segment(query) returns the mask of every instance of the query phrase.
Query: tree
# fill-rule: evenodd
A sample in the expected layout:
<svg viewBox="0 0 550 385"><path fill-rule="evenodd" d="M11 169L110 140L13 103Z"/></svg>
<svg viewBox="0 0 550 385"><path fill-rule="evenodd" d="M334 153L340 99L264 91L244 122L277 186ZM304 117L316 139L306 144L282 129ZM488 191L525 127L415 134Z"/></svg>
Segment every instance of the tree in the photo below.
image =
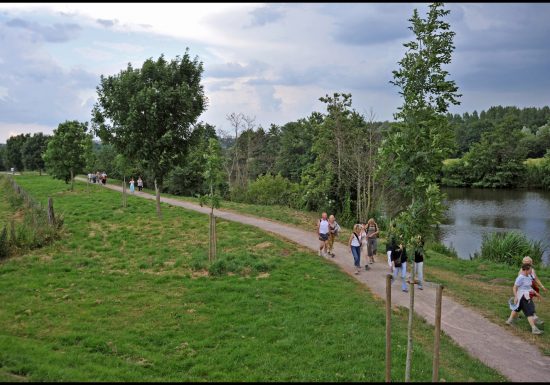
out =
<svg viewBox="0 0 550 385"><path fill-rule="evenodd" d="M43 156L46 150L47 146L50 136L45 135L41 132L33 134L33 137L29 136L22 146L21 151L24 168L27 170L38 170L40 174L45 167Z"/></svg>
<svg viewBox="0 0 550 385"><path fill-rule="evenodd" d="M420 18L415 8L409 28L415 33L416 40L404 44L408 49L401 61L399 70L393 71L394 80L390 82L399 87L403 100L403 104L395 115L396 123L391 126L387 135L382 144L381 152L384 159L382 172L388 176L389 188L399 193L398 212L410 210L416 213L415 221L421 224L421 234L425 240L431 233L432 226L438 223L439 217L429 210L429 205L422 209L416 206L428 201L428 190L431 200L439 187L434 185L444 159L453 151L453 132L446 115L449 104L459 104L458 88L453 80L447 80L448 72L442 69L442 65L450 63L453 50L453 38L455 33L450 30L450 25L442 20L450 11L442 9L443 3L432 3L426 19ZM410 239L417 236L410 231L405 231Z"/></svg>
<svg viewBox="0 0 550 385"><path fill-rule="evenodd" d="M49 141L47 147L44 157L45 166L49 173L55 178L64 180L67 184L71 180L71 190L74 190L74 175L83 171L88 154L92 151L92 138L91 134L87 133L88 127L87 123L83 123L76 121L67 121L60 124Z"/></svg>
<svg viewBox="0 0 550 385"><path fill-rule="evenodd" d="M466 153L463 159L467 177L474 187L489 187L493 188L516 187L522 177L525 173L525 166L523 162L526 156L527 150L524 146L518 145L525 136L519 128L519 121L514 116L509 116L509 118L500 123L496 130L484 133L479 143L474 144L468 153Z"/></svg>
<svg viewBox="0 0 550 385"><path fill-rule="evenodd" d="M117 151L128 159L137 161L152 174L155 186L158 217L162 218L160 207L160 192L165 176L176 165L181 163L188 149L188 142L192 127L206 107L207 101L201 83L203 64L196 58L191 60L187 49L183 57L178 56L169 62L161 55L156 61L151 58L145 61L140 69L133 68L131 64L117 75L105 77L101 76L100 84L97 88L98 100L93 109L94 132L105 142L113 144Z"/></svg>
<svg viewBox="0 0 550 385"><path fill-rule="evenodd" d="M30 134L18 134L20 135L12 136L7 139L6 146L6 155L7 168L15 167L16 170L24 170L22 151L23 146L27 140L30 136Z"/></svg>
<svg viewBox="0 0 550 385"><path fill-rule="evenodd" d="M214 208L218 208L220 204L220 197L217 191L224 178L223 173L223 162L220 143L216 138L210 138L208 142L208 149L204 154L205 166L204 177L209 187L209 194L201 196L200 201L201 206L206 203L211 209L209 217L209 261L216 259L216 222L214 214Z"/></svg>
<svg viewBox="0 0 550 385"><path fill-rule="evenodd" d="M400 194L400 213L396 221L405 237L405 242L414 247L414 240L419 235L425 239L432 234L433 225L439 223L444 212L442 203L443 197L436 182L443 161L453 150L453 130L446 116L449 104L459 104L458 88L454 81L447 80L448 72L442 69L442 65L450 63L453 50L453 38L455 34L448 23L441 19L451 11L443 10L443 3L432 3L429 8L426 20L419 17L418 10L414 10L409 29L415 34L416 39L403 45L408 49L400 63L400 68L392 73L394 80L390 82L401 89L399 93L403 96L403 104L394 116L397 123L391 126L388 137L383 141L381 152L384 159L384 171L388 177L389 187ZM405 374L405 382L410 380L412 349L412 318L414 303L414 285L411 285L410 297L407 352ZM410 279L414 282L414 269Z"/></svg>

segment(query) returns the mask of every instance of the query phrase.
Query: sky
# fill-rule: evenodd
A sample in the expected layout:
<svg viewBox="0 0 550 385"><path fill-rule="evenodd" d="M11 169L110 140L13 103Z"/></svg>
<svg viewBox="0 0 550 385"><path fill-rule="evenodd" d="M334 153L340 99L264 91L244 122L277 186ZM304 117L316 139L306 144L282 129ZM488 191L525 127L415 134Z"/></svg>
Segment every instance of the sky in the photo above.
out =
<svg viewBox="0 0 550 385"><path fill-rule="evenodd" d="M414 39L408 21L415 7L424 17L429 3L155 3L80 3L66 4L0 3L0 144L12 135L40 132L51 134L58 124L67 120L90 121L100 76L116 75L130 64L138 68L148 58L157 58L163 53L168 60L186 52L204 63L203 83L209 106L198 120L215 125L220 132L229 132L228 115L233 112L255 117L255 124L266 128L309 116L311 112L324 110L320 97L337 92L352 93L354 109L367 115L372 110L376 120L393 120L393 115L402 103L398 88L389 83L406 49L402 44ZM461 105L451 107L450 112L460 113L485 110L494 105L514 105L520 107L542 107L550 104L550 3L449 3L444 7L452 12L445 18L455 33L452 63L445 68L459 87Z"/></svg>

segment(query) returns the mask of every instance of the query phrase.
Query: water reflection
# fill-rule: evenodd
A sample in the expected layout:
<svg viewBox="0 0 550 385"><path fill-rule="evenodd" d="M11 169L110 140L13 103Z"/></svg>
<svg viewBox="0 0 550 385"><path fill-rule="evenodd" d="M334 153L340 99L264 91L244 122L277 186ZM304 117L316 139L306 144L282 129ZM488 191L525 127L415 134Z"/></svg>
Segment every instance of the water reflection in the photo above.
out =
<svg viewBox="0 0 550 385"><path fill-rule="evenodd" d="M442 188L447 195L446 203L449 207L445 220L440 227L440 239L445 245L453 247L461 258L467 259L480 249L483 234L493 232L520 231L533 240L539 240L550 246L550 192L540 191L510 190L469 189L459 188ZM543 260L548 264L550 259L550 250L546 250Z"/></svg>

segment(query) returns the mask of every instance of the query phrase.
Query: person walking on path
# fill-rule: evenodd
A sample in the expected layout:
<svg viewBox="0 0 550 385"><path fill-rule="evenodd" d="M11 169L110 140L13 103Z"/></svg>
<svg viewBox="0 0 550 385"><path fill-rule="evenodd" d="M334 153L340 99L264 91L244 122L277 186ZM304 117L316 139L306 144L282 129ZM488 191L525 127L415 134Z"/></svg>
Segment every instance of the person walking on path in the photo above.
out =
<svg viewBox="0 0 550 385"><path fill-rule="evenodd" d="M375 262L374 257L376 253L377 247L377 240L379 233L379 229L377 224L374 219L375 218L370 218L367 223L365 228L367 244L367 253L369 260L371 264Z"/></svg>
<svg viewBox="0 0 550 385"><path fill-rule="evenodd" d="M544 289L547 293L548 290L541 282L538 278L536 274L535 270L533 266L533 261L531 257L527 256L522 259L522 264L527 264L531 265L531 271L530 275L533 280L532 286L534 291L537 293L540 293L540 289ZM536 314L534 312L533 317L537 325L541 325L545 322L541 320L540 320ZM521 270L517 274L521 274Z"/></svg>
<svg viewBox="0 0 550 385"><path fill-rule="evenodd" d="M393 273L393 266L392 261L391 254L397 247L397 243L396 224L392 223L389 228L387 237L386 242L386 247L387 259L390 271L390 273Z"/></svg>
<svg viewBox="0 0 550 385"><path fill-rule="evenodd" d="M535 312L535 306L531 295L539 296L539 294L534 291L532 287L533 278L531 277L532 268L530 264L523 264L520 273L516 279L513 288L514 297L513 298L513 306L510 302L511 311L512 309L510 316L506 322L507 325L512 325L518 316L521 309L527 318L532 330L532 333L538 335L543 333L536 325L535 320L533 316Z"/></svg>
<svg viewBox="0 0 550 385"><path fill-rule="evenodd" d="M407 254L406 249L402 241L401 241L396 249L392 253L393 272L392 283L396 280L397 276L401 275L401 287L403 292L408 292L408 288L406 283L407 263Z"/></svg>
<svg viewBox="0 0 550 385"><path fill-rule="evenodd" d="M329 237L329 222L327 219L327 213L323 211L322 216L317 225L317 232L319 239L320 243L319 248L319 256L326 256L327 244Z"/></svg>
<svg viewBox="0 0 550 385"><path fill-rule="evenodd" d="M352 255L354 259L354 265L356 269L355 274L359 274L361 270L360 261L361 247L363 235L362 237L362 226L359 224L355 224L353 228L353 232L350 236L348 243L351 249Z"/></svg>
<svg viewBox="0 0 550 385"><path fill-rule="evenodd" d="M418 289L423 291L423 285L422 287L423 279L423 273L424 251L424 241L421 235L418 235L416 241L414 253L414 267L415 279L418 283Z"/></svg>
<svg viewBox="0 0 550 385"><path fill-rule="evenodd" d="M335 257L333 250L335 238L338 235L340 228L339 224L336 222L335 217L334 215L330 215L328 222L329 222L329 238L327 244L327 250L329 255L333 258Z"/></svg>
<svg viewBox="0 0 550 385"><path fill-rule="evenodd" d="M138 191L140 191L141 192L143 188L143 181L141 177L142 176L139 176L137 181Z"/></svg>
<svg viewBox="0 0 550 385"><path fill-rule="evenodd" d="M133 193L134 193L135 189L134 191L134 182L135 184L133 177L130 180L129 184L130 186L130 192Z"/></svg>

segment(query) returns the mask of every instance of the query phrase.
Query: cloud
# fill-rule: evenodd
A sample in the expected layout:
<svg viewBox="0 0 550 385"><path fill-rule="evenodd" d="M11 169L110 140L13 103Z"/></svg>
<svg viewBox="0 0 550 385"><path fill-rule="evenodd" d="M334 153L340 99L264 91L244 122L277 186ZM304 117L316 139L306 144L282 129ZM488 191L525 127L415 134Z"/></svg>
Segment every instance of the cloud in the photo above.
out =
<svg viewBox="0 0 550 385"><path fill-rule="evenodd" d="M285 15L285 11L281 6L269 4L269 5L259 8L253 10L248 13L253 17L250 23L247 27L252 27L263 26L267 24L275 22L282 19Z"/></svg>
<svg viewBox="0 0 550 385"><path fill-rule="evenodd" d="M218 78L237 78L246 76L250 76L259 74L266 70L268 67L266 64L258 61L253 61L249 63L244 65L236 62L229 62L221 64L217 64L207 65L204 72L205 77Z"/></svg>
<svg viewBox="0 0 550 385"><path fill-rule="evenodd" d="M80 120L89 120L91 105L89 99L83 100L84 90L94 90L99 81L99 77L81 67L63 68L56 61L44 48L44 41L35 39L33 31L13 27L0 24L0 36L2 40L0 47L0 57L4 58L0 66L0 84L7 89L7 97L0 99L0 117L5 123L30 124L38 124L42 126L55 126L62 121L75 119Z"/></svg>
<svg viewBox="0 0 550 385"><path fill-rule="evenodd" d="M5 25L12 28L20 28L28 31L32 33L33 37L49 42L58 43L65 42L75 38L82 29L78 24L72 23L57 23L50 26L44 25L34 22L30 22L19 18L15 18L6 22Z"/></svg>
<svg viewBox="0 0 550 385"><path fill-rule="evenodd" d="M107 28L108 28L112 27L118 23L118 20L102 19L101 18L96 20L98 24L99 24Z"/></svg>

